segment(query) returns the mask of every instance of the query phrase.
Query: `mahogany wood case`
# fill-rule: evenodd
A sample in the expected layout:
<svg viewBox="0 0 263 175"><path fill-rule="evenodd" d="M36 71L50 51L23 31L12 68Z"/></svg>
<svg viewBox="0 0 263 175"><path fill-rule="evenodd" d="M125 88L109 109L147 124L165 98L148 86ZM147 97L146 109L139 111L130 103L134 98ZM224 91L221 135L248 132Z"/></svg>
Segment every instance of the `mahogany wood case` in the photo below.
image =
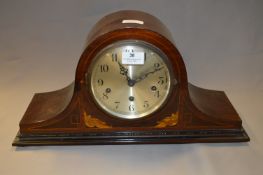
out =
<svg viewBox="0 0 263 175"><path fill-rule="evenodd" d="M88 35L85 49L81 56L76 70L75 81L71 84L63 89L51 92L35 94L19 125L20 129L13 143L14 146L47 145L68 145L91 144L134 144L177 143L212 142L245 142L250 140L242 126L242 122L238 114L223 91L208 90L200 88L188 83L186 69L182 57L177 49L170 33L161 21L155 17L146 13L137 11L119 11L104 17L95 25ZM137 40L146 42L152 44L164 52L169 59L172 65L173 71L177 84L173 86L173 89L166 104L154 113L146 117L130 120L112 116L102 111L94 101L90 93L88 82L86 79L86 74L92 61L100 50L111 44L123 40ZM143 21L143 24L131 23L123 23L122 21L127 19Z"/></svg>

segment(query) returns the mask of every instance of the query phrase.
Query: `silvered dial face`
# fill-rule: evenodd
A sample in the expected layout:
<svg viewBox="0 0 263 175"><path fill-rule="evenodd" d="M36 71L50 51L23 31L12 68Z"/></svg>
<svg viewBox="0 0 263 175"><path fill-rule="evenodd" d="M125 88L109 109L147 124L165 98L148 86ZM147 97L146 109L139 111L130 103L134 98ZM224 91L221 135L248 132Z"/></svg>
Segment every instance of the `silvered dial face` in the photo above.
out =
<svg viewBox="0 0 263 175"><path fill-rule="evenodd" d="M172 72L169 67L168 61L165 55L160 50L149 44L139 41L125 41L113 44L102 50L93 61L89 70L89 82L92 94L97 104L106 112L114 116L127 119L132 119L144 117L158 110L165 102L171 90Z"/></svg>

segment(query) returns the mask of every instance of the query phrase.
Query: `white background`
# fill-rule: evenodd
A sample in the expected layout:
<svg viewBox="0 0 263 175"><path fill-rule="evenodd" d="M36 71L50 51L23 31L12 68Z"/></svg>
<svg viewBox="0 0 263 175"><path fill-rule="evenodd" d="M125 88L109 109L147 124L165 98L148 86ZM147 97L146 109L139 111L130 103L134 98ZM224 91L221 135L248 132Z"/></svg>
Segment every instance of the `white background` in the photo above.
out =
<svg viewBox="0 0 263 175"><path fill-rule="evenodd" d="M259 175L263 173L263 111L263 0L256 0L158 0L147 1L139 0L91 0L30 0L0 0L0 171L0 175L19 174L61 174L65 175L74 174L101 174L166 175L183 174L222 175L234 174L245 175ZM162 20L170 30L178 48L184 58L188 73L189 81L204 88L224 90L243 120L243 124L252 140L248 143L164 145L133 145L111 146L84 146L40 147L14 148L11 144L18 130L18 124L28 105L34 93L51 91L65 87L73 81L76 66L82 51L87 34L93 25L102 17L111 12L125 9L141 10L152 14Z"/></svg>

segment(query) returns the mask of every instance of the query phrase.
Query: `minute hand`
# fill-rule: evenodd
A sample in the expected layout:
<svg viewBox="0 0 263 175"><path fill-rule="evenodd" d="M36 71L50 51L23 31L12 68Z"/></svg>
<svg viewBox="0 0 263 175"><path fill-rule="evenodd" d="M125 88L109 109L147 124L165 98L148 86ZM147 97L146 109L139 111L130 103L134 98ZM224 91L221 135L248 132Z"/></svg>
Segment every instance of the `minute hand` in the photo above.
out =
<svg viewBox="0 0 263 175"><path fill-rule="evenodd" d="M135 81L136 83L146 78L149 74L153 74L158 71L164 68L165 67L159 67L161 68L156 68L156 69L145 74L135 79Z"/></svg>

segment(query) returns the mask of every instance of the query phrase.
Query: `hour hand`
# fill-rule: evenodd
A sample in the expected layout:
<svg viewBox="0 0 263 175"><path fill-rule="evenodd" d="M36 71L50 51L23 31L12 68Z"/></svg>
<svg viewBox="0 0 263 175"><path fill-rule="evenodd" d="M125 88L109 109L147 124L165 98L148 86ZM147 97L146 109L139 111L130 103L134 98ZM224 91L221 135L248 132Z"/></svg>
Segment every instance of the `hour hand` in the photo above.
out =
<svg viewBox="0 0 263 175"><path fill-rule="evenodd" d="M120 70L120 74L126 76L127 81L131 80L130 79L130 77L128 75L128 69L126 68L118 61L119 66Z"/></svg>

